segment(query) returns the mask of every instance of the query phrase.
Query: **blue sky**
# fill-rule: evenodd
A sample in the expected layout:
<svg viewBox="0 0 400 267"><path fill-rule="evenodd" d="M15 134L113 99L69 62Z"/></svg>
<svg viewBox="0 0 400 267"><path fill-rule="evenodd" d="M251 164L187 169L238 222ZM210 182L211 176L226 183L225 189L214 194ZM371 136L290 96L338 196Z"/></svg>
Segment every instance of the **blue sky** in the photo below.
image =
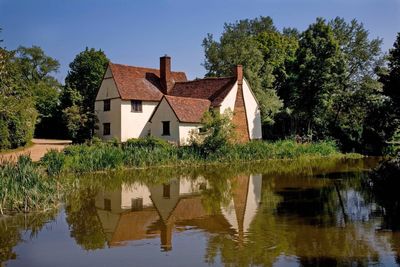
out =
<svg viewBox="0 0 400 267"><path fill-rule="evenodd" d="M167 54L171 56L173 69L185 71L189 78L202 77L206 71L202 66L204 55L201 43L208 32L218 38L222 32L224 23L259 16L271 16L278 28L295 27L302 31L319 16L329 19L339 16L349 20L355 18L364 24L369 31L371 37L379 37L384 39L383 50L391 48L397 34L400 30L400 0L195 0L138 0L126 1L79 0L62 1L52 0L0 0L0 27L4 29L0 37L8 49L13 49L21 45L28 46L37 45L43 48L47 54L60 61L61 67L57 76L62 82L68 70L68 65L78 53L87 46L103 49L112 62L147 67L158 67L160 56Z"/></svg>

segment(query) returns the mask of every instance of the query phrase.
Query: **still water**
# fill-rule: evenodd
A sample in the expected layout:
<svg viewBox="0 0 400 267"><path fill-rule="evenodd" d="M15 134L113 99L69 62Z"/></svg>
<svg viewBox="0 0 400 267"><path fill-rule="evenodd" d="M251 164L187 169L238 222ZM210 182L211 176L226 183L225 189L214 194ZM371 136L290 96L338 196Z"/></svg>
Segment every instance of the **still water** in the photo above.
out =
<svg viewBox="0 0 400 267"><path fill-rule="evenodd" d="M16 216L0 220L0 266L234 266L400 266L400 234L393 225L393 219L381 201L373 193L368 182L368 173L379 161L373 158L360 160L321 160L309 162L280 161L240 166L224 166L185 170L174 170L129 171L83 177L75 177L76 189L66 195L64 204L57 210L44 213Z"/></svg>

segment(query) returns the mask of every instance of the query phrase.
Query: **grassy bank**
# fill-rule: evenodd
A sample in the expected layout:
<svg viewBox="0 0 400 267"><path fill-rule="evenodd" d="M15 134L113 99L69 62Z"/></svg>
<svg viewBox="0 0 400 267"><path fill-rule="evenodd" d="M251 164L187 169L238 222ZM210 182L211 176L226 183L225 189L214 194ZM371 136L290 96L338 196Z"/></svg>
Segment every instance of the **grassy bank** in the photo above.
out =
<svg viewBox="0 0 400 267"><path fill-rule="evenodd" d="M61 173L81 173L126 168L140 168L162 166L188 166L208 164L229 163L235 163L253 161L259 161L271 159L290 159L302 157L313 157L342 156L334 142L324 141L315 143L301 144L287 140L270 143L261 141L256 141L245 144L227 146L211 153L205 153L201 147L192 146L182 147L177 147L169 144L163 141L151 138L131 140L123 144L113 143L99 143L91 145L76 145L68 147L62 152L52 151L45 155L41 162L42 166L46 169L50 176L58 175Z"/></svg>

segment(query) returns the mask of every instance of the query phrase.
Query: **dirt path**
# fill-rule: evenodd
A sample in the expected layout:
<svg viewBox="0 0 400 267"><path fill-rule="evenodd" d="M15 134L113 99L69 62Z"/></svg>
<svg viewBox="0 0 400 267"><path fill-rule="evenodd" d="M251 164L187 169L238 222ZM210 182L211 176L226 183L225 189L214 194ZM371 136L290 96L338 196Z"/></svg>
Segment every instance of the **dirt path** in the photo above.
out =
<svg viewBox="0 0 400 267"><path fill-rule="evenodd" d="M31 147L21 150L13 152L0 153L0 162L5 160L7 161L11 161L15 162L20 155L30 155L33 161L39 161L45 154L48 150L55 149L59 151L64 149L68 145L72 143L70 140L62 140L42 139L32 139L33 144Z"/></svg>

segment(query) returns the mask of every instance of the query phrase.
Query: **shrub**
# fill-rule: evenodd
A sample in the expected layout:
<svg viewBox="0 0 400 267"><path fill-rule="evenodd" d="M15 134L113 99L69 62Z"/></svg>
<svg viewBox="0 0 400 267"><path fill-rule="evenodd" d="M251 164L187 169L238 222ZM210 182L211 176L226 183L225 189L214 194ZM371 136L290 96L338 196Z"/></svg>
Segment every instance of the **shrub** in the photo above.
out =
<svg viewBox="0 0 400 267"><path fill-rule="evenodd" d="M54 150L53 149L48 152L45 155L41 160L42 163L45 167L49 176L59 176L63 168L65 161L65 156L63 152L59 152L56 150Z"/></svg>

